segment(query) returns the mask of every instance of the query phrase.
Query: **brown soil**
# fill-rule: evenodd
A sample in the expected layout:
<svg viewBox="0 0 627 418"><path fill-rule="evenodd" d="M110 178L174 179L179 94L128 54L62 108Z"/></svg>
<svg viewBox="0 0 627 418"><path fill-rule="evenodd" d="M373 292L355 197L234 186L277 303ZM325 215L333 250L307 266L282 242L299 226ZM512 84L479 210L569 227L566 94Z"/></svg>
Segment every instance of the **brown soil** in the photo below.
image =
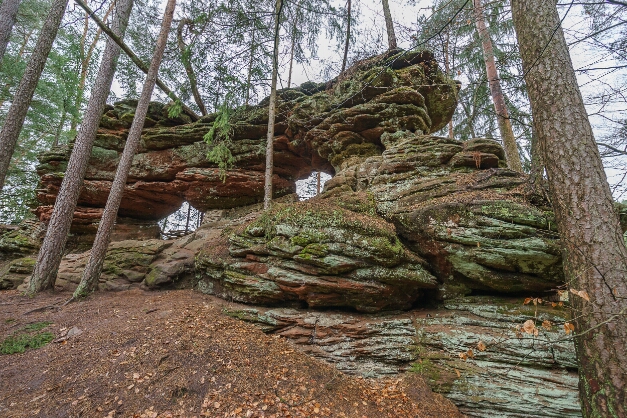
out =
<svg viewBox="0 0 627 418"><path fill-rule="evenodd" d="M267 336L253 326L221 314L226 301L191 291L148 292L134 290L120 293L98 293L86 300L53 309L47 307L61 304L70 297L70 293L44 293L32 299L13 291L0 292L0 340L29 324L42 321L54 322L45 329L58 336L75 326L83 332L66 340L20 354L0 355L0 416L7 417L309 417L462 417L456 408L447 400L431 391L419 377L410 374L394 379L366 379L344 375L333 367L310 357L282 338Z"/></svg>

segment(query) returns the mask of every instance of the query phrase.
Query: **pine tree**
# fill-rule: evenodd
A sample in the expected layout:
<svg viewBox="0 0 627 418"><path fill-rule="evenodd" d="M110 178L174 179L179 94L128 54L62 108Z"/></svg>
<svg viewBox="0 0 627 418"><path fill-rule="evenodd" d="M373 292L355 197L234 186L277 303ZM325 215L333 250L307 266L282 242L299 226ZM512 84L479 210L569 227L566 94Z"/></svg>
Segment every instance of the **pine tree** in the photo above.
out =
<svg viewBox="0 0 627 418"><path fill-rule="evenodd" d="M274 149L273 145L274 137L274 128L276 105L276 91L278 72L279 38L280 36L280 23L283 6L283 0L276 0L275 13L274 48L273 48L272 71L271 92L269 100L269 113L266 152L265 185L264 186L264 209L270 209L273 193L273 184L272 180L273 176L274 154Z"/></svg>
<svg viewBox="0 0 627 418"><path fill-rule="evenodd" d="M0 134L0 191L2 191L9 166L15 147L38 82L47 60L66 8L68 0L54 0L41 31L35 48L30 58L29 63L25 71L6 118Z"/></svg>
<svg viewBox="0 0 627 418"><path fill-rule="evenodd" d="M505 101L501 87L498 73L495 62L492 42L486 27L483 6L480 0L474 0L474 7L475 21L481 42L485 63L488 82L499 128L503 142L504 147L509 168L516 171L522 172L522 166L515 137L509 117L509 113Z"/></svg>
<svg viewBox="0 0 627 418"><path fill-rule="evenodd" d="M393 50L397 48L397 42L390 10L388 0L382 0L382 3L385 20L388 39L388 49Z"/></svg>
<svg viewBox="0 0 627 418"><path fill-rule="evenodd" d="M83 121L72 151L61 187L56 200L55 205L37 260L30 282L29 291L33 293L54 286L56 276L72 221L98 127L112 83L120 51L119 47L113 40L109 39L105 48L98 75L95 82ZM133 4L133 0L119 0L111 30L122 38L126 29Z"/></svg>
<svg viewBox="0 0 627 418"><path fill-rule="evenodd" d="M579 386L583 417L627 417L627 309L625 302L627 295L627 250L610 190L579 88L555 3L544 0L512 0L512 10L533 116L533 121L543 155L551 199L562 244L566 283L573 291L570 297L575 327L575 345L579 368Z"/></svg>
<svg viewBox="0 0 627 418"><path fill-rule="evenodd" d="M0 4L0 64L1 64L8 44L10 39L12 29L15 23L17 14L19 8L20 0L3 0Z"/></svg>
<svg viewBox="0 0 627 418"><path fill-rule="evenodd" d="M136 110L132 125L130 129L124 150L122 154L106 205L87 264L83 273L79 286L75 292L76 298L95 289L99 279L117 214L133 159L140 142L140 138L149 104L157 78L158 72L164 52L175 9L176 0L168 0L165 10L157 43Z"/></svg>

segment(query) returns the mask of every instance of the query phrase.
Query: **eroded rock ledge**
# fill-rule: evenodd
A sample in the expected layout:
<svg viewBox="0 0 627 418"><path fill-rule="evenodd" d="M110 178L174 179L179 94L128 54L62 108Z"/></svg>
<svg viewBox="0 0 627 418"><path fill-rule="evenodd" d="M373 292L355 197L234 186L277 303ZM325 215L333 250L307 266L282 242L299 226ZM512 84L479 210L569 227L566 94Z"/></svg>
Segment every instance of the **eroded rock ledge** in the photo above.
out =
<svg viewBox="0 0 627 418"><path fill-rule="evenodd" d="M456 83L444 77L428 52L393 57L382 56L360 63L343 78L328 84L308 84L281 92L275 140L275 201L272 211L261 212L267 110L263 101L259 106L236 109L231 118L233 166L224 173L207 159L208 145L202 140L217 116L213 114L191 124L185 114L170 119L167 106L153 102L143 132L141 149L135 160L118 219L117 242L111 243L100 282L101 289L193 287L233 302L230 314L258 324L266 331L289 337L311 354L334 363L343 371L371 375L398 373L410 367L431 379L434 388L448 395L470 416L578 416L575 367L572 343L554 330L545 332L544 341L518 335L512 328L530 318L561 324L567 317L563 310L541 310L539 317L521 304L523 296L550 297L563 281L559 242L552 213L540 196L530 196L525 175L507 170L502 147L495 141L480 138L464 142L432 135L449 121L455 106ZM73 223L73 240L88 242L101 214L134 111L134 103L127 101L110 106L104 114ZM12 287L31 273L38 237L30 227L0 231L0 286ZM45 222L50 215L72 144L41 155L38 217ZM156 221L178 209L184 200L206 213L204 225L190 235L171 241L158 240ZM322 170L334 175L319 197L300 203L293 193L296 181L314 170ZM88 254L68 254L61 263L57 285L70 289L77 285ZM482 340L489 349L464 362L457 355L476 346Z"/></svg>

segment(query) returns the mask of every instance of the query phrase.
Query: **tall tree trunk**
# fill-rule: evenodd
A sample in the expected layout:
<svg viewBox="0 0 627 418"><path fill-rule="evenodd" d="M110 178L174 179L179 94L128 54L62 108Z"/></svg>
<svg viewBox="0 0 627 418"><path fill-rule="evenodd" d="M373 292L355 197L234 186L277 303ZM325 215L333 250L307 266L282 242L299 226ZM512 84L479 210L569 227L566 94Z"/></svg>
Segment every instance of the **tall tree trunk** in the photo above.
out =
<svg viewBox="0 0 627 418"><path fill-rule="evenodd" d="M28 33L26 33L24 37L23 42L18 53L18 59L22 59L26 50L27 45L28 47L28 42L34 31L32 28ZM8 83L3 86L3 90L0 94L0 110L4 106L5 102L8 97L10 93L11 84Z"/></svg>
<svg viewBox="0 0 627 418"><path fill-rule="evenodd" d="M290 88L291 84L292 74L294 56L294 52L296 41L296 29L297 20L295 17L295 20L293 24L291 36L291 41L290 62L289 66L288 79L287 88Z"/></svg>
<svg viewBox="0 0 627 418"><path fill-rule="evenodd" d="M389 50L393 50L397 48L397 42L394 29L393 23L389 6L388 0L382 0L383 9L384 13L385 20L388 39Z"/></svg>
<svg viewBox="0 0 627 418"><path fill-rule="evenodd" d="M351 32L351 0L347 0L347 27L346 38L344 48L344 52L342 64L342 68L341 73L345 71L347 63L348 52L349 48Z"/></svg>
<svg viewBox="0 0 627 418"><path fill-rule="evenodd" d="M529 177L529 182L534 189L542 186L544 173L544 162L540 146L539 141L535 128L532 128L531 143L531 165Z"/></svg>
<svg viewBox="0 0 627 418"><path fill-rule="evenodd" d="M197 79L190 59L191 49L184 43L183 32L185 26L193 26L193 20L186 18L180 21L177 28L177 44L181 55L181 59L190 83L194 99L203 116L207 114L206 109L199 92L197 84Z"/></svg>
<svg viewBox="0 0 627 418"><path fill-rule="evenodd" d="M120 46L122 50L141 71L147 74L149 70L149 68L128 46L124 41L114 34L103 21L98 18L95 14L83 0L74 0L76 4L85 10L96 24L100 27L103 32ZM180 102L184 111L190 116L193 121L197 121L200 117L191 109L168 87L158 77L156 80L156 84L171 100Z"/></svg>
<svg viewBox="0 0 627 418"><path fill-rule="evenodd" d="M174 12L176 0L168 0L165 10L160 32L150 66L135 113L132 125L118 167L92 249L91 254L84 271L79 286L74 293L75 297L80 296L94 290L97 286L110 240L110 236L113 229L124 190L133 159L139 144L142 131L151 97L154 89L159 69L167 42L167 37L170 30Z"/></svg>
<svg viewBox="0 0 627 418"><path fill-rule="evenodd" d="M249 105L250 97L251 80L254 55L255 47L255 28L253 28L251 38L250 54L248 68L247 77L246 90L246 94L245 105L247 106Z"/></svg>
<svg viewBox="0 0 627 418"><path fill-rule="evenodd" d="M276 0L275 13L276 11L275 24L272 69L271 94L269 100L269 115L267 136L266 159L264 194L264 209L270 209L273 193L273 186L272 182L273 174L273 152L274 129L276 106L276 90L278 71L279 37L281 12L283 7L283 0Z"/></svg>
<svg viewBox="0 0 627 418"><path fill-rule="evenodd" d="M67 110L66 105L64 100L62 115L60 119L60 121L57 127L53 141L53 145L51 146L55 147L58 146L60 137L62 132L65 125L67 114Z"/></svg>
<svg viewBox="0 0 627 418"><path fill-rule="evenodd" d="M444 50L445 66L445 70L447 77L451 77L450 71L449 50L450 33L447 29L446 36L446 40L444 43ZM448 124L448 137L452 139L454 135L453 127L453 123L452 118Z"/></svg>
<svg viewBox="0 0 627 418"><path fill-rule="evenodd" d="M482 43L482 48L490 90L497 118L497 121L502 139L509 168L522 173L522 165L515 137L513 131L507 108L500 84L498 72L496 68L492 43L487 28L486 29L483 7L481 0L474 0L474 11L477 30Z"/></svg>
<svg viewBox="0 0 627 418"><path fill-rule="evenodd" d="M610 190L577 82L555 2L547 0L512 0L512 10L535 127L543 154L549 189L563 248L565 278L570 288L588 293L590 301L571 293L572 306L576 332L574 337L579 369L579 389L584 417L627 417L627 252Z"/></svg>
<svg viewBox="0 0 627 418"><path fill-rule="evenodd" d="M40 33L36 44L6 117L5 122L0 133L0 191L2 190L10 162L21 130L38 82L60 25L68 0L55 0L50 9Z"/></svg>
<svg viewBox="0 0 627 418"><path fill-rule="evenodd" d="M80 127L56 201L31 279L29 290L32 293L45 289L54 287L56 276L73 218L74 213L98 128L110 90L121 48L110 38L106 44L97 77L94 84L85 114L83 122ZM133 0L118 0L118 8L112 23L112 31L123 38L126 29L133 4Z"/></svg>
<svg viewBox="0 0 627 418"><path fill-rule="evenodd" d="M0 4L0 64L2 63L3 57L10 39L12 29L15 23L17 14L19 8L20 0L3 0Z"/></svg>
<svg viewBox="0 0 627 418"><path fill-rule="evenodd" d="M74 106L75 113L72 119L70 130L75 131L79 122L80 114L80 108L82 104L86 81L89 68L95 47L98 43L102 30L98 29L87 51L85 51L85 41L88 33L89 21L89 16L86 12L85 16L84 31L81 40L81 69L78 86ZM116 3L115 1L112 1L103 19L106 21Z"/></svg>

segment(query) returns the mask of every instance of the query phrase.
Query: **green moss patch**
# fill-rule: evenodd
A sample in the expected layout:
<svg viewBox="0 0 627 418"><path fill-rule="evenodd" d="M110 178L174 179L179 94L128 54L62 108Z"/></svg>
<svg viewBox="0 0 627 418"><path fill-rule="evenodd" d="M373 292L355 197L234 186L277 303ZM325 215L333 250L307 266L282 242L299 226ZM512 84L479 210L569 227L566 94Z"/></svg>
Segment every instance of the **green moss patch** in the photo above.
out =
<svg viewBox="0 0 627 418"><path fill-rule="evenodd" d="M9 354L22 353L29 349L34 349L42 347L52 341L56 337L50 332L38 332L49 326L52 322L38 322L27 325L4 339L0 345L0 354Z"/></svg>

